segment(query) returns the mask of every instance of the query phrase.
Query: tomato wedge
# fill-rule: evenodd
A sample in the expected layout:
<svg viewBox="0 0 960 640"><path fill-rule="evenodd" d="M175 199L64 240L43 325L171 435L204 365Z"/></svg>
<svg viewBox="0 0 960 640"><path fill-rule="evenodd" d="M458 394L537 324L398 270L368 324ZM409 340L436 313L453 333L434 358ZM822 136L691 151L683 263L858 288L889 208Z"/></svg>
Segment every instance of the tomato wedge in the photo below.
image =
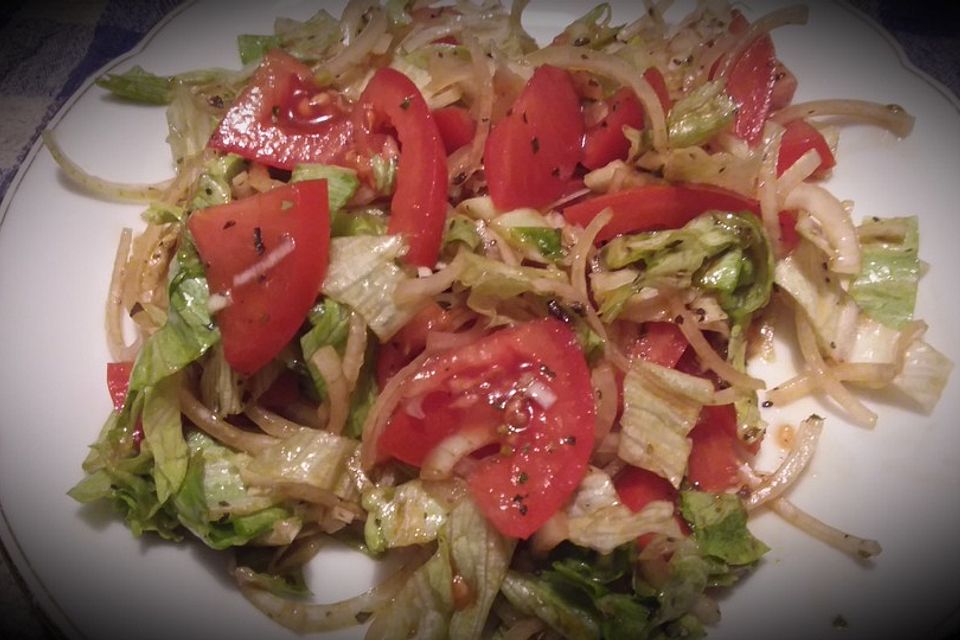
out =
<svg viewBox="0 0 960 640"><path fill-rule="evenodd" d="M624 233L679 228L703 212L714 209L726 211L751 211L759 215L759 205L757 201L719 187L693 184L677 185L664 184L638 187L591 198L563 209L563 214L568 222L585 226L602 211L609 206L613 212L613 219L598 233L597 242L602 242Z"/></svg>
<svg viewBox="0 0 960 640"><path fill-rule="evenodd" d="M250 84L227 112L208 142L208 147L290 171L299 163L341 164L353 142L353 124L335 92L327 92L318 87L309 68L291 56L278 49L267 53L252 78Z"/></svg>
<svg viewBox="0 0 960 640"><path fill-rule="evenodd" d="M778 176L792 166L803 154L812 149L817 151L821 161L814 174L815 176L822 177L824 173L836 165L835 157L822 134L814 127L803 119L790 121L786 126L781 140L777 166Z"/></svg>
<svg viewBox="0 0 960 640"><path fill-rule="evenodd" d="M437 125L445 148L448 155L472 141L476 130L476 124L466 107L450 106L434 110L432 114Z"/></svg>
<svg viewBox="0 0 960 640"><path fill-rule="evenodd" d="M402 73L390 68L381 68L374 74L358 101L356 113L368 135L371 121L374 128L385 120L396 130L401 148L397 172L396 187L392 200L388 233L404 235L410 248L404 260L413 265L433 267L437 260L446 219L447 199L447 175L446 154L439 130L422 95L414 83Z"/></svg>
<svg viewBox="0 0 960 640"><path fill-rule="evenodd" d="M760 141L764 124L770 111L774 86L776 82L777 64L773 42L769 36L765 35L758 38L745 49L731 68L727 77L727 90L738 106L737 114L734 124L735 135L753 145Z"/></svg>
<svg viewBox="0 0 960 640"><path fill-rule="evenodd" d="M190 217L188 226L204 264L211 293L225 295L231 303L215 315L221 332L226 360L236 370L244 374L252 374L273 359L297 332L317 296L327 268L329 241L329 217L326 181L307 181L287 185L235 202L199 210Z"/></svg>
<svg viewBox="0 0 960 640"><path fill-rule="evenodd" d="M687 479L701 491L714 492L721 492L740 486L741 482L737 471L739 464L736 412L733 405L704 406L697 424L690 433L692 447L688 460Z"/></svg>
<svg viewBox="0 0 960 640"><path fill-rule="evenodd" d="M120 411L124 408L125 401L129 386L129 380L133 365L133 362L109 362L107 365L106 374L108 391L114 407L116 411Z"/></svg>
<svg viewBox="0 0 960 640"><path fill-rule="evenodd" d="M481 436L484 443L498 445L493 454L473 460L465 473L471 495L485 516L505 535L526 539L564 505L584 477L594 440L595 407L587 364L573 332L559 320L544 319L501 330L470 344L429 358L410 382L377 444L378 460L393 458L421 467L429 454L449 436L468 433Z"/></svg>
<svg viewBox="0 0 960 640"><path fill-rule="evenodd" d="M629 126L636 129L642 129L645 123L643 106L630 87L622 87L607 102L607 116L586 131L581 164L590 170L602 167L614 160L626 158L629 148L629 142L623 134L623 126ZM657 94L665 114L669 111L671 102L664 78L656 67L650 67L644 72L644 76Z"/></svg>
<svg viewBox="0 0 960 640"><path fill-rule="evenodd" d="M677 496L677 491L667 480L648 470L633 466L628 466L614 477L614 486L622 503L634 512L639 512L649 503L655 501L667 501L674 502Z"/></svg>
<svg viewBox="0 0 960 640"><path fill-rule="evenodd" d="M687 349L688 343L680 328L673 322L646 322L644 326L644 332L636 343L630 348L630 355L669 368L674 368Z"/></svg>
<svg viewBox="0 0 960 640"><path fill-rule="evenodd" d="M537 68L506 116L493 127L485 146L484 163L490 196L498 209L509 210L524 207L540 208L554 202L568 190L570 180L582 156L581 145L584 129L579 100L568 72L545 64Z"/></svg>

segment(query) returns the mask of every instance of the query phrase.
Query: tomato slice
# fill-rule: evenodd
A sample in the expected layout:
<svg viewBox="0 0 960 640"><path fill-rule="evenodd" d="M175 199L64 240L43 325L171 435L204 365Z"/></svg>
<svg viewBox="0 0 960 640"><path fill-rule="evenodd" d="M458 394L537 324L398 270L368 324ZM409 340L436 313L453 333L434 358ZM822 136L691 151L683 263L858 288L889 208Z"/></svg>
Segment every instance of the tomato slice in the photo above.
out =
<svg viewBox="0 0 960 640"><path fill-rule="evenodd" d="M476 123L466 108L454 106L450 106L434 110L432 114L437 125L445 148L448 155L472 141L476 130Z"/></svg>
<svg viewBox="0 0 960 640"><path fill-rule="evenodd" d="M786 126L781 140L777 166L778 176L792 166L803 154L812 149L818 151L821 161L814 175L822 177L824 173L836 165L835 158L822 134L814 127L803 119L790 121Z"/></svg>
<svg viewBox="0 0 960 640"><path fill-rule="evenodd" d="M326 181L306 181L287 185L235 202L199 210L190 217L188 224L205 267L211 292L227 296L231 303L216 314L216 321L221 331L226 361L236 370L245 374L252 374L273 359L297 332L318 294L328 264L329 218Z"/></svg>
<svg viewBox="0 0 960 640"><path fill-rule="evenodd" d="M614 477L614 486L621 502L633 512L639 512L649 503L655 501L667 501L674 502L677 496L677 491L667 480L648 470L633 466L628 466Z"/></svg>
<svg viewBox="0 0 960 640"><path fill-rule="evenodd" d="M687 479L701 491L714 492L721 492L740 486L741 482L737 470L739 465L736 411L732 405L704 406L697 424L690 433L692 447L688 460Z"/></svg>
<svg viewBox="0 0 960 640"><path fill-rule="evenodd" d="M549 318L501 330L468 345L429 358L411 380L400 403L377 444L378 460L393 458L420 467L429 453L448 436L468 431L484 433L488 440L499 445L494 453L473 462L466 474L469 490L478 507L502 534L526 539L567 502L584 476L593 445L595 424L595 408L588 367L573 332L562 322Z"/></svg>
<svg viewBox="0 0 960 640"><path fill-rule="evenodd" d="M764 124L771 108L773 91L777 73L775 50L772 40L769 36L765 35L758 38L745 49L731 68L727 77L727 90L738 106L734 127L735 135L753 145L760 140Z"/></svg>
<svg viewBox="0 0 960 640"><path fill-rule="evenodd" d="M396 131L401 148L388 232L405 236L410 248L404 260L413 265L433 267L437 260L446 219L447 199L447 175L446 154L439 130L422 95L414 83L402 73L390 68L381 68L373 76L358 101L357 115L364 120L360 122L366 129L372 117L375 126L385 119Z"/></svg>
<svg viewBox="0 0 960 640"><path fill-rule="evenodd" d="M688 343L680 328L672 322L646 322L644 326L644 333L636 343L630 348L630 355L669 368L675 368L686 350Z"/></svg>
<svg viewBox="0 0 960 640"><path fill-rule="evenodd" d="M129 386L129 380L133 365L133 362L109 362L106 369L107 385L109 394L116 411L120 411L124 408L125 401Z"/></svg>
<svg viewBox="0 0 960 640"><path fill-rule="evenodd" d="M435 331L450 332L458 327L455 316L435 302L431 301L412 318L397 334L381 347L377 360L377 377L380 388L401 369L418 356L426 347L428 335Z"/></svg>
<svg viewBox="0 0 960 640"><path fill-rule="evenodd" d="M789 105L792 101L798 86L798 82L796 77L783 63L778 60L775 71L775 81L771 98L771 102L770 109L774 111L784 108Z"/></svg>
<svg viewBox="0 0 960 640"><path fill-rule="evenodd" d="M252 78L250 84L227 112L208 142L209 147L289 171L299 163L341 164L353 142L353 124L335 92L326 92L316 85L310 68L278 49L267 53Z"/></svg>
<svg viewBox="0 0 960 640"><path fill-rule="evenodd" d="M556 67L546 65L537 68L506 116L494 126L486 143L484 156L485 170L490 196L499 210L508 210L524 207L540 208L553 202L566 192L576 167L582 156L581 145L584 129L579 100L569 73Z"/></svg>
<svg viewBox="0 0 960 640"><path fill-rule="evenodd" d="M585 226L605 208L610 207L613 212L613 217L597 236L598 243L608 240L620 234L679 228L695 217L708 210L739 211L751 211L759 215L759 202L725 189L708 185L686 184L682 185L647 185L591 198L563 209L563 214L568 222Z"/></svg>

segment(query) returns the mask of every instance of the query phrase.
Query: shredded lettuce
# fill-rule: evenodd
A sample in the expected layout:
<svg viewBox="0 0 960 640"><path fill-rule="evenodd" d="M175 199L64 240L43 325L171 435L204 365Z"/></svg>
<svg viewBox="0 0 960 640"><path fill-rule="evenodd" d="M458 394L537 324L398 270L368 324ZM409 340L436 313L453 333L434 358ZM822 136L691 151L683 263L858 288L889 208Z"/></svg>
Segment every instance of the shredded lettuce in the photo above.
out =
<svg viewBox="0 0 960 640"><path fill-rule="evenodd" d="M174 78L167 76L160 76L146 71L138 65L121 74L109 73L97 79L96 85L109 91L115 96L135 102L156 105L162 105L169 104L173 98L173 88Z"/></svg>
<svg viewBox="0 0 960 640"><path fill-rule="evenodd" d="M621 503L610 477L599 469L591 468L582 481L567 510L569 535L568 539L579 546L596 550L601 553L611 553L616 547L649 533L659 533L676 536L680 533L673 518L674 507L672 503L661 501L651 502L639 512L635 513Z"/></svg>
<svg viewBox="0 0 960 640"><path fill-rule="evenodd" d="M238 36L238 51L242 64L248 65L258 61L268 51L275 48L282 48L288 53L302 60L316 60L323 56L324 52L337 42L341 36L338 22L326 10L321 10L305 21L299 21L288 18L278 18L275 22L273 34L267 35L245 34Z"/></svg>
<svg viewBox="0 0 960 640"><path fill-rule="evenodd" d="M557 262L565 257L565 251L561 241L561 234L560 230L551 226L543 215L533 209L518 209L500 215L493 219L490 223L512 247L522 252L527 259L542 263Z"/></svg>
<svg viewBox="0 0 960 640"><path fill-rule="evenodd" d="M279 36L273 35L264 35L242 34L237 37L238 49L241 63L245 65L250 64L259 60L269 51L281 47L281 40Z"/></svg>
<svg viewBox="0 0 960 640"><path fill-rule="evenodd" d="M892 388L908 397L927 413L931 412L939 401L948 381L954 365L949 359L923 340L916 339L906 349L900 371L891 383Z"/></svg>
<svg viewBox="0 0 960 640"><path fill-rule="evenodd" d="M368 548L375 553L381 553L387 549L417 544L425 544L436 539L441 528L446 522L450 507L434 497L425 480L415 479L395 487L371 486L363 492L361 504L368 513L364 529L365 540Z"/></svg>
<svg viewBox="0 0 960 640"><path fill-rule="evenodd" d="M593 640L600 637L600 629L595 617L587 610L565 600L550 587L548 583L531 575L509 570L501 587L502 594L516 609L529 616L536 616L568 640Z"/></svg>
<svg viewBox="0 0 960 640"><path fill-rule="evenodd" d="M542 296L556 293L559 288L567 284L567 279L562 271L556 269L508 265L502 262L470 253L461 254L465 267L457 279L470 290L466 305L484 315L496 316L496 310L499 303L524 293L531 292Z"/></svg>
<svg viewBox="0 0 960 640"><path fill-rule="evenodd" d="M912 318L916 299L918 283L922 270L918 255L919 243L918 223L916 217L905 218L875 219L860 226L862 264L860 273L850 284L849 291L855 302L870 317L886 325L899 329Z"/></svg>
<svg viewBox="0 0 960 640"><path fill-rule="evenodd" d="M292 172L290 182L296 182L322 179L327 181L329 207L330 213L341 210L353 196L359 186L359 180L355 170L331 165L307 164L301 164L296 166Z"/></svg>
<svg viewBox="0 0 960 640"><path fill-rule="evenodd" d="M323 286L323 293L341 303L349 306L363 317L372 331L383 341L388 339L414 316L418 309L415 305L399 307L393 300L396 285L409 278L394 261L407 249L399 236L352 236L332 239L330 246L330 262Z"/></svg>
<svg viewBox="0 0 960 640"><path fill-rule="evenodd" d="M170 376L145 389L142 423L144 438L144 446L148 447L154 458L153 474L158 501L163 503L180 488L187 471L188 453L187 443L184 439L178 392L181 382L178 376Z"/></svg>
<svg viewBox="0 0 960 640"><path fill-rule="evenodd" d="M708 81L686 95L675 103L669 113L667 119L669 146L675 148L688 147L700 145L708 141L732 122L737 112L737 104L724 90L723 81Z"/></svg>
<svg viewBox="0 0 960 640"><path fill-rule="evenodd" d="M680 495L681 512L684 518L690 525L699 548L704 555L715 557L731 565L745 565L753 563L760 559L769 549L765 544L755 538L746 527L747 512L739 498L731 494L716 494L694 491L683 491Z"/></svg>
<svg viewBox="0 0 960 640"><path fill-rule="evenodd" d="M445 252L450 255L455 255L459 244L463 245L471 251L475 251L483 243L476 226L477 223L465 215L457 213L448 218L443 240L443 245Z"/></svg>
<svg viewBox="0 0 960 640"><path fill-rule="evenodd" d="M617 316L630 298L645 287L664 287L682 289L693 287L716 296L721 307L735 323L767 305L772 287L774 270L773 252L759 221L752 213L723 212L715 211L699 216L680 229L621 236L610 241L603 249L602 258L607 269L617 270L631 265L643 267L632 281L599 297L602 314L607 321Z"/></svg>
<svg viewBox="0 0 960 640"><path fill-rule="evenodd" d="M696 424L703 405L711 402L714 394L713 384L708 380L641 360L634 360L624 379L624 408L621 422L622 428L618 454L626 462L651 471L670 481L674 487L679 487L685 472L691 444L687 436Z"/></svg>

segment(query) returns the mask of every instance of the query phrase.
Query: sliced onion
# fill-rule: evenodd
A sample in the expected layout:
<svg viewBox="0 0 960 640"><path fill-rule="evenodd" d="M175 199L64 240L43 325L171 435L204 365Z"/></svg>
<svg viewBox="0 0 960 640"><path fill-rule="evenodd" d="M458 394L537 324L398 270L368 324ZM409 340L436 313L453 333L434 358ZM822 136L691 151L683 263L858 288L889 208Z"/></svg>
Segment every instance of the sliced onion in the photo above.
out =
<svg viewBox="0 0 960 640"><path fill-rule="evenodd" d="M842 100L818 100L793 104L773 114L772 119L782 124L798 119L825 116L838 116L849 117L869 122L887 129L899 137L907 137L914 127L914 118L901 106L894 104L881 104L862 100L844 99Z"/></svg>
<svg viewBox="0 0 960 640"><path fill-rule="evenodd" d="M280 439L285 439L292 436L309 427L286 419L256 404L251 404L245 409L244 414L265 433L273 437Z"/></svg>
<svg viewBox="0 0 960 640"><path fill-rule="evenodd" d="M252 454L258 453L264 449L277 443L278 440L270 436L246 431L229 423L214 414L196 398L194 394L185 386L180 386L179 397L182 412L193 424L216 440L232 448Z"/></svg>
<svg viewBox="0 0 960 640"><path fill-rule="evenodd" d="M150 184L120 183L103 179L88 173L67 156L56 140L52 130L46 130L41 133L44 144L53 158L69 179L92 194L115 200L139 203L148 203L161 200L164 193L175 181L171 180Z"/></svg>
<svg viewBox="0 0 960 640"><path fill-rule="evenodd" d="M587 276L587 262L593 250L595 238L602 229L613 217L612 209L608 207L599 213L587 226L580 235L573 249L572 254L570 277L571 284L581 299L588 300Z"/></svg>
<svg viewBox="0 0 960 640"><path fill-rule="evenodd" d="M397 286L394 292L394 300L397 305L404 305L434 297L449 288L459 277L465 266L464 260L458 255L448 266L424 278L402 280Z"/></svg>
<svg viewBox="0 0 960 640"><path fill-rule="evenodd" d="M591 371L591 379L596 405L595 447L599 447L600 444L612 430L618 411L618 388L613 366L608 361L603 361Z"/></svg>
<svg viewBox="0 0 960 640"><path fill-rule="evenodd" d="M881 553L882 549L879 543L875 540L863 538L844 532L829 525L803 511L784 498L779 498L769 503L770 508L784 519L803 531L845 553L863 559L868 559Z"/></svg>
<svg viewBox="0 0 960 640"><path fill-rule="evenodd" d="M347 382L348 391L352 391L355 387L364 361L364 355L366 351L368 334L366 324L360 314L352 311L349 318L349 326L347 340L342 361L343 374Z"/></svg>
<svg viewBox="0 0 960 640"><path fill-rule="evenodd" d="M844 409L854 420L866 426L873 427L877 419L877 415L860 402L833 374L822 358L813 329L807 320L802 310L797 309L795 318L798 342L802 356L819 387Z"/></svg>
<svg viewBox="0 0 960 640"><path fill-rule="evenodd" d="M358 621L382 608L397 594L423 560L422 552L414 561L409 562L385 581L362 594L333 604L310 604L297 600L289 600L273 594L259 587L255 572L247 567L237 567L233 574L244 597L268 617L285 627L300 633L331 631L357 625Z"/></svg>
<svg viewBox="0 0 960 640"><path fill-rule="evenodd" d="M682 320L678 325L690 345L694 350L705 368L711 370L732 385L743 389L756 390L765 388L764 382L738 370L719 356L709 343L697 325L697 320L678 297L674 297L671 306L674 317L679 316Z"/></svg>
<svg viewBox="0 0 960 640"><path fill-rule="evenodd" d="M317 350L310 358L310 362L317 370L324 381L328 401L329 413L326 425L326 429L332 433L337 434L341 433L347 419L349 411L349 393L340 358L333 346L327 345Z"/></svg>
<svg viewBox="0 0 960 640"><path fill-rule="evenodd" d="M751 510L769 501L779 498L800 476L802 472L808 465L814 454L819 437L822 431L823 419L818 416L813 415L802 421L796 432L792 449L775 472L763 480L759 485L752 489L750 495L745 501L746 509Z"/></svg>
<svg viewBox="0 0 960 640"><path fill-rule="evenodd" d="M821 163L821 157L815 149L811 149L806 152L781 174L777 181L777 199L778 207L783 208L787 197L797 185L801 184L815 172Z"/></svg>
<svg viewBox="0 0 960 640"><path fill-rule="evenodd" d="M497 434L487 426L481 427L467 427L444 439L428 453L421 466L420 477L425 480L443 480L452 477L454 468L461 459L487 445L497 441Z"/></svg>
<svg viewBox="0 0 960 640"><path fill-rule="evenodd" d="M547 410L555 404L558 399L556 393L540 381L535 379L526 386L524 390L524 394L536 402L542 408Z"/></svg>
<svg viewBox="0 0 960 640"><path fill-rule="evenodd" d="M474 174L480 167L485 146L491 127L493 108L495 98L494 83L495 67L486 56L475 36L464 33L461 39L471 54L471 67L473 74L472 88L479 92L471 105L471 115L476 123L476 130L471 143L455 151L448 159L448 175L451 183L461 183Z"/></svg>
<svg viewBox="0 0 960 640"><path fill-rule="evenodd" d="M819 223L820 228L833 249L833 253L830 257L830 266L834 272L844 274L858 274L861 267L861 252L856 229L849 214L835 197L823 188L810 184L802 183L793 188L786 198L784 204L787 209L804 210Z"/></svg>
<svg viewBox="0 0 960 640"><path fill-rule="evenodd" d="M512 625L500 636L502 640L528 640L546 629L544 623L540 618L534 617L529 617L519 620Z"/></svg>
<svg viewBox="0 0 960 640"><path fill-rule="evenodd" d="M779 219L778 186L777 168L784 128L776 122L768 121L764 126L764 148L759 172L758 195L763 225L770 241L775 256L782 256L782 239Z"/></svg>
<svg viewBox="0 0 960 640"><path fill-rule="evenodd" d="M123 317L125 313L122 297L122 286L125 272L129 267L130 250L132 242L132 230L124 227L119 241L112 271L105 313L105 321L108 346L112 359L116 362L133 361L139 349L141 340L139 333L132 344L128 345L125 340L123 333Z"/></svg>
<svg viewBox="0 0 960 640"><path fill-rule="evenodd" d="M377 45L381 37L386 33L388 22L384 11L377 7L371 8L369 20L363 30L339 53L325 63L324 67L332 76L339 76L362 62L373 50Z"/></svg>

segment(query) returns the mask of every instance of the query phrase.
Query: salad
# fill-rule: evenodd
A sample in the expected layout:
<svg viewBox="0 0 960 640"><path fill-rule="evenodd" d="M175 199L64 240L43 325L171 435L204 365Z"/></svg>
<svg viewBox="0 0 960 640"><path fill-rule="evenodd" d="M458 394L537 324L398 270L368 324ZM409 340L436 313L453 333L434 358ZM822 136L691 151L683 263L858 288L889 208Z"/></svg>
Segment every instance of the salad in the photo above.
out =
<svg viewBox="0 0 960 640"><path fill-rule="evenodd" d="M240 70L204 69L162 78L138 67L98 82L120 98L165 106L176 176L161 185L121 185L89 175L66 158L48 131L46 145L70 177L101 196L145 203L144 230L121 233L107 304L108 389L116 405L83 464L85 476L69 493L80 502L110 500L135 535L194 539L235 555L234 579L246 599L280 624L299 631L326 631L367 623L368 638L699 637L719 616L714 594L748 575L769 549L747 529L749 514L766 509L859 559L879 554L880 543L837 530L795 507L785 496L812 458L824 420L814 414L796 426L781 465L767 470L754 462L767 430L761 408L820 393L857 423L873 425L877 415L855 393L860 387L901 394L924 412L935 406L953 365L922 338L926 326L912 314L922 264L916 218L853 220L853 207L826 189L839 131L824 115L860 119L908 136L913 119L899 107L844 100L793 103L797 80L777 58L771 30L805 21L805 9L793 7L750 21L723 2L700 2L691 14L669 24L656 4L638 20L621 25L602 3L540 47L521 27L524 4L350 2L339 19L322 10L304 22L278 18L272 34L239 36ZM302 570L331 536L401 568L367 593L333 605L312 603ZM768 354L775 313L791 317L802 367L792 379L763 381L750 374L748 361Z"/></svg>

